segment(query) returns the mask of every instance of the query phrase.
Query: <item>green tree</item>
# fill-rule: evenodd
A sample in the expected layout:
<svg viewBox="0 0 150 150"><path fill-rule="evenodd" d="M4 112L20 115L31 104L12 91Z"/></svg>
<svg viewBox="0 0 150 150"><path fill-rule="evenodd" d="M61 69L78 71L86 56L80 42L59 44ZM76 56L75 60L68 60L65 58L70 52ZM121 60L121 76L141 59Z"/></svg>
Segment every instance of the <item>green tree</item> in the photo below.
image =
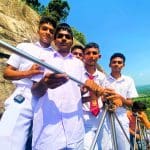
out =
<svg viewBox="0 0 150 150"><path fill-rule="evenodd" d="M73 34L75 39L79 41L81 44L85 45L86 43L86 39L83 33L82 33L78 31L73 27L72 28Z"/></svg>
<svg viewBox="0 0 150 150"><path fill-rule="evenodd" d="M51 0L47 6L45 7L38 2L38 0L24 0L22 1L26 1L27 4L35 10L41 15L48 16L50 17L57 22L57 23L62 22L66 20L69 14L70 8L70 7L67 1L59 0ZM74 28L72 27L73 32L74 36L74 38L78 40L81 44L85 45L86 43L86 39L83 33L82 33L78 31Z"/></svg>
<svg viewBox="0 0 150 150"><path fill-rule="evenodd" d="M39 13L40 13L40 12L42 8L42 12L44 10L44 6L40 4L38 0L23 0L21 1L25 1L27 5L28 5L33 9Z"/></svg>
<svg viewBox="0 0 150 150"><path fill-rule="evenodd" d="M53 0L50 2L49 3L42 15L50 16L51 17L58 23L62 21L65 21L67 17L69 14L70 9L69 5L67 1L59 0Z"/></svg>

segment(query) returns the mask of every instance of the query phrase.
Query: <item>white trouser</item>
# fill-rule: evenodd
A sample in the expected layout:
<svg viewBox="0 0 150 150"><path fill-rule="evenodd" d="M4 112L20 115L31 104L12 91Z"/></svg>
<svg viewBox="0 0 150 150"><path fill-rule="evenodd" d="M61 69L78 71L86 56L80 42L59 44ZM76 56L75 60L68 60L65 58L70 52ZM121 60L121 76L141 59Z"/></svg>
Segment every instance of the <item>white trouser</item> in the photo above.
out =
<svg viewBox="0 0 150 150"><path fill-rule="evenodd" d="M90 150L91 145L92 147L94 136L95 138L96 131L90 130L88 132L87 130L84 138L84 150ZM98 147L96 142L94 150L98 150Z"/></svg>
<svg viewBox="0 0 150 150"><path fill-rule="evenodd" d="M100 114L99 112L98 116L96 116L96 117L92 115L90 111L83 111L83 115L84 121L85 130L84 145L84 150L89 150L92 145L93 145L93 141L95 137L98 126L101 118L102 112L102 110L100 110ZM96 142L94 150L98 150L98 147L97 142Z"/></svg>
<svg viewBox="0 0 150 150"><path fill-rule="evenodd" d="M98 139L99 143L98 144L99 150L113 150L113 147L111 133L111 126L110 121L108 117L108 114L107 114L103 125L100 133L99 140ZM115 118L115 122L116 138L117 142L118 150L130 150L130 145L118 123ZM127 117L126 114L121 114L123 115L118 116L118 118L120 121L124 130L126 133L129 139L129 122Z"/></svg>
<svg viewBox="0 0 150 150"><path fill-rule="evenodd" d="M6 109L0 121L0 149L9 150L25 150L26 142L28 138L29 134L29 130L31 126L32 122L33 114L33 108L35 104L34 101L31 101L32 96L31 95L30 88L28 87L17 87L13 94L5 101ZM20 103L15 102L14 99L14 97L18 94L22 94L25 98L24 102Z"/></svg>
<svg viewBox="0 0 150 150"><path fill-rule="evenodd" d="M78 142L70 144L66 147L64 148L58 149L61 150L83 150L84 144L84 140L83 139ZM57 150L57 148L55 148L59 145L55 146L53 145L52 147L48 147L45 143L45 145L39 146L38 148L32 147L32 150Z"/></svg>

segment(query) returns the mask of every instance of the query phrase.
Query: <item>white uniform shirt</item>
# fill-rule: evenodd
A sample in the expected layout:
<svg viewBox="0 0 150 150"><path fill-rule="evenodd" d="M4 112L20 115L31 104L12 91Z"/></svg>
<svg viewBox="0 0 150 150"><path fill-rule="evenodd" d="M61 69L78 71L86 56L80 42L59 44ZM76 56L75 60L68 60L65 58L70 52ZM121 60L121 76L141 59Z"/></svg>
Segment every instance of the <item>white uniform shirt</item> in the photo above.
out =
<svg viewBox="0 0 150 150"><path fill-rule="evenodd" d="M36 105L38 105L34 115L33 128L33 149L44 150L56 150L61 149L70 145L71 144L78 142L83 139L84 135L84 127L82 114L82 110L81 95L80 88L77 83L71 80L69 80L63 85L55 89L48 89L47 93L42 97L39 99L39 103ZM83 75L84 67L82 62L70 54L66 57L62 57L57 51L56 53L54 53L53 57L49 59L47 63L49 63L58 69L79 80L79 81L83 81Z"/></svg>
<svg viewBox="0 0 150 150"><path fill-rule="evenodd" d="M44 61L45 57L47 57L53 53L54 51L51 46L47 48L42 48L39 42L36 43L22 43L17 45L17 48L22 50L31 55ZM14 100L12 101L13 98L12 97L17 95L20 94L26 98L29 102L30 103L32 95L30 91L30 89L33 83L31 79L32 78L22 78L24 79L17 80L13 80L13 82L16 86L17 87L15 91L13 93L5 102L5 106L6 108L9 104L14 102ZM31 68L34 62L31 61L21 56L16 54L12 54L6 63L16 68L21 71L26 71ZM38 76L40 76L39 74Z"/></svg>
<svg viewBox="0 0 150 150"><path fill-rule="evenodd" d="M122 76L118 79L113 78L110 74L109 76L106 77L106 78L103 85L107 88L111 88L113 89L119 94L125 98L133 98L138 96L133 79L127 76L121 75ZM100 133L99 140L100 145L99 143L100 148L98 149L104 149L108 150L113 149L113 143L111 135L111 129L112 127L110 121L109 115L107 113L105 120L104 118L104 123L102 129ZM117 120L115 118L115 128L117 140L118 149L121 150L126 150L130 149L130 146L122 130L119 125ZM123 105L122 107L118 107L116 111L115 112L125 132L129 139L129 120L127 116L126 109Z"/></svg>
<svg viewBox="0 0 150 150"><path fill-rule="evenodd" d="M118 79L113 78L111 75L109 75L104 82L103 86L107 88L111 88L116 90L115 91L126 99L127 98L133 98L138 97L138 95L133 79L131 77L123 75ZM124 107L119 107L116 111L116 113L120 116L125 113L126 113L126 108Z"/></svg>
<svg viewBox="0 0 150 150"><path fill-rule="evenodd" d="M86 102L82 104L83 106L82 105L83 111L83 116L85 124L85 127L92 128L90 129L96 130L99 122L100 117L101 109L103 105L101 98L99 96L98 102L100 110L100 111L99 115L95 116L90 112L90 102ZM102 86L103 83L105 79L105 74L101 72L96 69L95 73L93 74L94 78L93 80L94 80L97 84ZM84 77L87 79L89 79L89 74L85 69ZM89 92L85 94L84 93L83 97L89 96Z"/></svg>
<svg viewBox="0 0 150 150"><path fill-rule="evenodd" d="M51 46L47 48L45 48L41 47L41 46L39 42L35 43L22 43L17 45L17 48L22 50L28 53L33 56L42 60L44 60L44 58L48 55L50 55L50 51L53 52L53 50ZM7 64L8 64L16 68L21 71L22 71L30 69L33 64L33 62L23 57L16 54L12 54L10 58L8 59ZM32 80L31 82L30 78L23 78L25 79L15 80L13 82L14 84L19 85L26 85L31 86L32 84Z"/></svg>
<svg viewBox="0 0 150 150"><path fill-rule="evenodd" d="M1 140L0 141L1 149L10 149L21 150L25 149L26 143L29 133L29 129L31 125L33 117L33 111L37 101L36 100L32 100L32 96L30 88L32 86L32 82L30 78L25 78L20 80L16 80L15 83L17 86L14 92L9 96L5 102L5 111L0 121L0 136ZM16 47L26 52L35 57L43 60L44 57L50 55L51 51L53 51L51 47L47 48L45 48L41 47L39 43L34 44L32 43L21 43ZM30 69L33 64L31 61L16 54L12 54L10 58L8 59L7 63L12 66L16 68L18 70L22 71ZM22 95L25 99L24 101L20 103L15 101L14 98L18 95Z"/></svg>
<svg viewBox="0 0 150 150"><path fill-rule="evenodd" d="M99 84L97 85L102 85L103 81L104 81L105 77L104 73L101 72L96 69L95 73L93 74L94 78L93 81L94 79L95 83ZM83 103L83 110L86 111L90 111L90 102L87 102ZM85 71L84 75L86 79L89 79L89 73ZM100 109L102 107L102 103L101 98L99 98L98 102L99 104ZM87 93L82 96L84 97L89 96L89 92L87 92Z"/></svg>

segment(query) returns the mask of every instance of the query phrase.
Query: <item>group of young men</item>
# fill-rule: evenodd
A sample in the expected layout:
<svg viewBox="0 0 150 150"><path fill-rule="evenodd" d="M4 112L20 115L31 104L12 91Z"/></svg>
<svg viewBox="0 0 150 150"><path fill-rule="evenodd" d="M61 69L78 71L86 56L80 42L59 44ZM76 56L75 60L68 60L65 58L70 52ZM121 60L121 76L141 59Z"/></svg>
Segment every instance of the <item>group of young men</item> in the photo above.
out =
<svg viewBox="0 0 150 150"><path fill-rule="evenodd" d="M111 56L109 65L111 69L110 75L104 74L97 66L97 62L101 55L99 45L95 43L88 43L84 48L80 46L72 47L73 43L73 34L70 26L66 23L62 23L56 26L54 21L47 17L42 17L39 24L39 28L38 32L39 36L39 41L36 43L22 43L17 46L17 48L21 49L62 71L64 74L56 73L47 69L42 66L15 54L12 54L7 63L8 64L4 72L4 77L7 79L12 80L16 86L16 89L10 97L5 102L5 111L0 121L0 148L7 150L22 150L29 149L26 145L31 132L32 134L32 149L35 150L83 150L89 150L95 136L101 116L104 110L104 106L103 104L109 101L114 105L116 114L129 138L129 121L126 112L126 106L132 106L132 98L137 97L138 95L132 78L122 75L121 71L125 64L125 56L120 53L116 53ZM111 129L109 119L106 117L95 148L95 150L108 150L113 149L113 145L111 137ZM117 138L117 148L123 150L130 150L130 145L123 132L117 122L115 122ZM80 85L68 77L71 76L75 78L84 85ZM55 49L50 45L53 40L56 48Z"/></svg>

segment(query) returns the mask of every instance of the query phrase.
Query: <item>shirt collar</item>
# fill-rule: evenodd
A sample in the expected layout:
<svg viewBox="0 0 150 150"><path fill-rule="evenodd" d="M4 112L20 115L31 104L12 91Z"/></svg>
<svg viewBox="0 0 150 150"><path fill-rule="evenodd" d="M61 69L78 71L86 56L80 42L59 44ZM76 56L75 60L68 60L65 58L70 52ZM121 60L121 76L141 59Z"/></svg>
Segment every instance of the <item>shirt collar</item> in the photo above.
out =
<svg viewBox="0 0 150 150"><path fill-rule="evenodd" d="M107 78L114 81L120 82L125 80L125 78L122 74L120 78L116 79L110 74L110 76L109 74Z"/></svg>
<svg viewBox="0 0 150 150"><path fill-rule="evenodd" d="M57 51L54 52L54 57L62 57L66 59L69 58L67 59L72 59L73 57L74 56L70 53L68 53L68 55L64 57Z"/></svg>
<svg viewBox="0 0 150 150"><path fill-rule="evenodd" d="M43 50L47 50L50 51L48 50L54 51L54 49L50 44L50 46L46 48L42 47L39 41L34 44L39 47L45 49Z"/></svg>
<svg viewBox="0 0 150 150"><path fill-rule="evenodd" d="M94 74L91 75L95 77L94 78L98 76L98 70L96 68L96 72L95 70ZM86 71L86 68L85 70L85 74L88 78L90 75L90 73Z"/></svg>

